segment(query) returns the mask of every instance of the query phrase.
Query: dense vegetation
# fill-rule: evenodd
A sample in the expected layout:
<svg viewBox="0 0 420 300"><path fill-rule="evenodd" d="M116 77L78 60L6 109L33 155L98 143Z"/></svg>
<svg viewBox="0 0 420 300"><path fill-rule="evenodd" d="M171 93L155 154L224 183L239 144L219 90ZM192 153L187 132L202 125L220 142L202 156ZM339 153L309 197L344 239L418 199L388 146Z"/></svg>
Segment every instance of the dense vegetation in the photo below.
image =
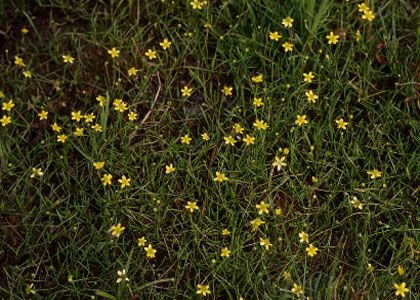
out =
<svg viewBox="0 0 420 300"><path fill-rule="evenodd" d="M0 2L0 278L0 299L272 299L419 299L420 267L419 206L420 4L408 0L358 1L308 0L138 1L24 0Z"/></svg>

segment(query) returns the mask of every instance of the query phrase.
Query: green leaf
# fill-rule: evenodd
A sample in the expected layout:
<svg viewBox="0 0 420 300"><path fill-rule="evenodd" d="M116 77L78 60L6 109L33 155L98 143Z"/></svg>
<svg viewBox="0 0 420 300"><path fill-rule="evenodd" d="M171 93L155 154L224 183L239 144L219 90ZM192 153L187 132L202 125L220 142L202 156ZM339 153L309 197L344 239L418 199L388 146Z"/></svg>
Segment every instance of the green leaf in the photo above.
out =
<svg viewBox="0 0 420 300"><path fill-rule="evenodd" d="M116 300L118 299L114 296L108 293L103 291L97 290L96 293L99 296L101 296L107 299Z"/></svg>

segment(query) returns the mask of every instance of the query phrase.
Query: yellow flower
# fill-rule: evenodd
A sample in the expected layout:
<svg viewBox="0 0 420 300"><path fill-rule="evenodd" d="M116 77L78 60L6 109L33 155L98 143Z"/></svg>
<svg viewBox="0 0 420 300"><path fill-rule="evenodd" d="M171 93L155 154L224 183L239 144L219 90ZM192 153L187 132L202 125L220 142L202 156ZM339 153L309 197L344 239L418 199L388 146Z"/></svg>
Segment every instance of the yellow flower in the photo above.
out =
<svg viewBox="0 0 420 300"><path fill-rule="evenodd" d="M299 233L300 243L309 243L309 235L305 232L303 231Z"/></svg>
<svg viewBox="0 0 420 300"><path fill-rule="evenodd" d="M25 26L21 28L21 32L22 34L26 34L30 32L29 31Z"/></svg>
<svg viewBox="0 0 420 300"><path fill-rule="evenodd" d="M301 126L305 124L308 124L309 123L307 119L306 115L301 115L303 116L297 115L295 122L296 125Z"/></svg>
<svg viewBox="0 0 420 300"><path fill-rule="evenodd" d="M74 130L74 135L77 136L83 136L84 132L84 128L76 127L75 132Z"/></svg>
<svg viewBox="0 0 420 300"><path fill-rule="evenodd" d="M131 185L131 179L126 177L127 176L123 175L122 176L119 180L118 178L118 182L121 184L121 188L123 188L127 187Z"/></svg>
<svg viewBox="0 0 420 300"><path fill-rule="evenodd" d="M403 298L406 296L404 295L410 291L407 287L406 289L406 283L404 282L400 283L402 284L400 284L395 283L394 286L395 290L396 288L395 295L397 296L401 296Z"/></svg>
<svg viewBox="0 0 420 300"><path fill-rule="evenodd" d="M79 122L83 117L82 113L80 112L82 111L76 111L78 112L73 111L72 113L71 111L71 120L76 120L74 121Z"/></svg>
<svg viewBox="0 0 420 300"><path fill-rule="evenodd" d="M3 91L1 89L0 91L0 99L5 98L5 95Z"/></svg>
<svg viewBox="0 0 420 300"><path fill-rule="evenodd" d="M292 287L291 292L295 294L298 297L300 297L302 294L303 293L302 288L301 286L295 283L293 285L293 289Z"/></svg>
<svg viewBox="0 0 420 300"><path fill-rule="evenodd" d="M202 139L205 141L211 140L210 139L210 138L208 134L206 133L202 133L204 134L201 134Z"/></svg>
<svg viewBox="0 0 420 300"><path fill-rule="evenodd" d="M128 69L128 76L136 76L138 71L136 68L132 67L133 68Z"/></svg>
<svg viewBox="0 0 420 300"><path fill-rule="evenodd" d="M257 218L253 220L249 223L251 223L252 231L256 231L261 225L265 224L265 221L264 221L259 218Z"/></svg>
<svg viewBox="0 0 420 300"><path fill-rule="evenodd" d="M101 177L101 181L104 186L109 185L113 184L112 183L112 178L114 177L110 174L104 174L102 178Z"/></svg>
<svg viewBox="0 0 420 300"><path fill-rule="evenodd" d="M222 235L225 236L229 236L230 235L230 231L229 230L225 228L225 229L222 230Z"/></svg>
<svg viewBox="0 0 420 300"><path fill-rule="evenodd" d="M129 122L130 121L135 121L137 118L137 113L133 112L129 112L128 115Z"/></svg>
<svg viewBox="0 0 420 300"><path fill-rule="evenodd" d="M227 145L229 145L234 146L236 142L236 140L231 136L226 136L228 137L224 137L225 143Z"/></svg>
<svg viewBox="0 0 420 300"><path fill-rule="evenodd" d="M281 208L276 208L275 211L275 215L278 216L282 215L283 212Z"/></svg>
<svg viewBox="0 0 420 300"><path fill-rule="evenodd" d="M229 86L224 86L222 90L223 94L226 96L230 96L232 95L233 87Z"/></svg>
<svg viewBox="0 0 420 300"><path fill-rule="evenodd" d="M362 19L369 20L367 21L372 22L375 18L375 14L369 9L367 10L365 10L362 16Z"/></svg>
<svg viewBox="0 0 420 300"><path fill-rule="evenodd" d="M202 285L198 284L197 286L197 290L196 293L205 296L209 294L211 294L210 287L209 285Z"/></svg>
<svg viewBox="0 0 420 300"><path fill-rule="evenodd" d="M254 106L259 107L260 107L264 105L263 101L261 97L254 97L253 104Z"/></svg>
<svg viewBox="0 0 420 300"><path fill-rule="evenodd" d="M36 288L35 288L33 283L30 284L29 284L25 287L25 291L27 295L31 295L31 294L35 295L36 293Z"/></svg>
<svg viewBox="0 0 420 300"><path fill-rule="evenodd" d="M106 52L110 55L111 55L112 58L116 58L119 57L120 51L121 50L117 50L115 47L111 47L113 48L109 50Z"/></svg>
<svg viewBox="0 0 420 300"><path fill-rule="evenodd" d="M188 201L186 206L184 207L187 209L192 213L196 210L200 209L199 208L196 201Z"/></svg>
<svg viewBox="0 0 420 300"><path fill-rule="evenodd" d="M289 16L285 18L282 21L283 26L287 28L289 28L293 26L294 19Z"/></svg>
<svg viewBox="0 0 420 300"><path fill-rule="evenodd" d="M43 110L39 113L38 114L39 118L42 122L42 120L47 120L48 116L48 112Z"/></svg>
<svg viewBox="0 0 420 300"><path fill-rule="evenodd" d="M85 122L89 124L89 123L93 122L94 118L95 120L95 115L92 113L88 114L87 114L83 116L84 120L85 120Z"/></svg>
<svg viewBox="0 0 420 300"><path fill-rule="evenodd" d="M235 133L240 134L242 134L244 130L244 129L240 124L236 123L237 124L234 124L233 128L235 132Z"/></svg>
<svg viewBox="0 0 420 300"><path fill-rule="evenodd" d="M268 249L274 245L268 240L270 239L264 239L260 237L260 244L263 248L264 246L266 250L270 250Z"/></svg>
<svg viewBox="0 0 420 300"><path fill-rule="evenodd" d="M23 60L23 59L18 56L15 56L15 59L14 64L18 66L24 68L22 67L26 67L26 65Z"/></svg>
<svg viewBox="0 0 420 300"><path fill-rule="evenodd" d="M307 73L303 73L304 81L305 82L311 83L312 81L315 77L313 74L312 70L311 72Z"/></svg>
<svg viewBox="0 0 420 300"><path fill-rule="evenodd" d="M146 256L149 258L155 258L155 253L156 255L157 249L156 251L150 243L147 248L146 246L144 249L146 252Z"/></svg>
<svg viewBox="0 0 420 300"><path fill-rule="evenodd" d="M372 179L380 178L382 176L382 172L378 171L380 170L374 169L370 171L367 171L367 174L371 176L369 177Z"/></svg>
<svg viewBox="0 0 420 300"><path fill-rule="evenodd" d="M12 118L9 116L3 115L3 117L1 117L0 122L2 127L4 127L11 123L12 123Z"/></svg>
<svg viewBox="0 0 420 300"><path fill-rule="evenodd" d="M279 40L282 36L278 34L278 32L276 31L274 32L269 32L269 38L270 40L279 41Z"/></svg>
<svg viewBox="0 0 420 300"><path fill-rule="evenodd" d="M404 267L403 267L399 265L398 264L397 271L399 276L403 276L405 272Z"/></svg>
<svg viewBox="0 0 420 300"><path fill-rule="evenodd" d="M169 49L172 43L171 41L170 41L166 38L161 42L159 44L162 48L164 50Z"/></svg>
<svg viewBox="0 0 420 300"><path fill-rule="evenodd" d="M339 35L336 35L332 32L330 32L329 35L327 35L328 44L334 44L334 45L338 43Z"/></svg>
<svg viewBox="0 0 420 300"><path fill-rule="evenodd" d="M284 271L283 274L283 278L286 280L290 280L291 278L291 273L287 271Z"/></svg>
<svg viewBox="0 0 420 300"><path fill-rule="evenodd" d="M360 210L364 209L363 208L363 203L355 196L353 196L351 201L350 201L354 208L358 208Z"/></svg>
<svg viewBox="0 0 420 300"><path fill-rule="evenodd" d="M23 72L24 77L27 78L32 78L32 72L29 70L27 70Z"/></svg>
<svg viewBox="0 0 420 300"><path fill-rule="evenodd" d="M55 122L51 125L52 130L55 132L59 132L61 131L61 127Z"/></svg>
<svg viewBox="0 0 420 300"><path fill-rule="evenodd" d="M306 251L310 257L311 257L315 256L318 250L319 249L312 244L308 244L310 245L306 248Z"/></svg>
<svg viewBox="0 0 420 300"><path fill-rule="evenodd" d="M165 166L165 170L166 168L165 173L167 174L171 174L169 173L175 172L176 168L174 167L172 163L170 164Z"/></svg>
<svg viewBox="0 0 420 300"><path fill-rule="evenodd" d="M294 45L292 43L286 42L282 44L282 46L283 48L286 53L290 51L290 52L294 50L293 49Z"/></svg>
<svg viewBox="0 0 420 300"><path fill-rule="evenodd" d="M191 5L193 9L197 9L199 10L203 9L203 7L206 3L207 5L207 1L204 1L194 0L189 4Z"/></svg>
<svg viewBox="0 0 420 300"><path fill-rule="evenodd" d="M143 236L140 238L138 238L138 246L143 247L144 247L147 241L145 237Z"/></svg>
<svg viewBox="0 0 420 300"><path fill-rule="evenodd" d="M102 126L98 124L95 124L90 127L96 132L102 132Z"/></svg>
<svg viewBox="0 0 420 300"><path fill-rule="evenodd" d="M103 168L105 164L105 163L104 161L100 161L98 162L94 162L93 165L96 170L99 170Z"/></svg>
<svg viewBox="0 0 420 300"><path fill-rule="evenodd" d="M343 118L339 118L341 119L338 119L335 121L337 125L338 130L339 129L346 130L346 126L348 125L348 122L345 122Z"/></svg>
<svg viewBox="0 0 420 300"><path fill-rule="evenodd" d="M214 180L214 181L219 182L228 181L228 179L225 175L224 173L216 172L216 174Z"/></svg>
<svg viewBox="0 0 420 300"><path fill-rule="evenodd" d="M256 83L260 83L263 82L263 75L261 74L254 76L251 78L252 82Z"/></svg>
<svg viewBox="0 0 420 300"><path fill-rule="evenodd" d="M275 160L272 164L273 167L277 168L277 171L279 171L283 168L281 167L287 166L287 165L286 161L285 163L286 157L282 156L284 157L281 157L281 158L277 156L276 155Z"/></svg>
<svg viewBox="0 0 420 300"><path fill-rule="evenodd" d="M319 97L315 94L314 94L312 90L308 90L310 91L305 92L305 96L307 97L308 102L312 103L316 103L316 101Z"/></svg>
<svg viewBox="0 0 420 300"><path fill-rule="evenodd" d="M365 11L370 9L366 3L360 3L362 4L357 4L358 8L358 11L364 13Z"/></svg>
<svg viewBox="0 0 420 300"><path fill-rule="evenodd" d="M263 201L261 201L260 204L257 204L256 207L259 211L257 211L259 212L257 213L261 215L265 213L268 214L269 212L269 207L271 206Z"/></svg>
<svg viewBox="0 0 420 300"><path fill-rule="evenodd" d="M74 58L72 56L68 55L64 55L62 56L64 63L66 63L73 64L74 60Z"/></svg>
<svg viewBox="0 0 420 300"><path fill-rule="evenodd" d="M149 49L148 50L145 54L145 56L147 56L149 60L155 59L157 56L157 52L155 50Z"/></svg>
<svg viewBox="0 0 420 300"><path fill-rule="evenodd" d="M187 133L186 136L185 134L182 138L181 136L181 144L185 144L189 145L192 139Z"/></svg>
<svg viewBox="0 0 420 300"><path fill-rule="evenodd" d="M96 97L96 99L99 103L99 107L100 105L101 107L105 105L104 104L106 100L106 98L104 96L100 95Z"/></svg>
<svg viewBox="0 0 420 300"><path fill-rule="evenodd" d="M253 126L257 128L259 130L264 130L268 128L268 124L265 121L257 119L256 120L253 124Z"/></svg>
<svg viewBox="0 0 420 300"><path fill-rule="evenodd" d="M44 173L43 173L41 168L32 168L32 175L31 173L30 178L40 177L44 175Z"/></svg>
<svg viewBox="0 0 420 300"><path fill-rule="evenodd" d="M113 105L115 108L115 110L120 111L118 112L122 113L127 110L128 110L127 105L128 104L120 99L116 99L113 101Z"/></svg>
<svg viewBox="0 0 420 300"><path fill-rule="evenodd" d="M221 253L220 256L223 257L229 257L231 252L231 250L230 250L226 247L225 247L221 249Z"/></svg>
<svg viewBox="0 0 420 300"><path fill-rule="evenodd" d="M13 101L14 100L10 100L7 102L2 103L2 110L4 110L10 112L13 108L14 106L15 108L15 105Z"/></svg>
<svg viewBox="0 0 420 300"><path fill-rule="evenodd" d="M57 137L57 141L63 143L65 143L68 138L68 136L64 134L59 135Z"/></svg>
<svg viewBox="0 0 420 300"><path fill-rule="evenodd" d="M255 138L252 136L248 134L247 134L245 138L242 139L244 143L248 146L251 145L255 143Z"/></svg>
<svg viewBox="0 0 420 300"><path fill-rule="evenodd" d="M121 234L122 234L125 229L125 227L123 227L122 228L121 223L119 223L116 225L111 226L110 232L111 230L111 235L116 237L119 238Z"/></svg>
<svg viewBox="0 0 420 300"><path fill-rule="evenodd" d="M181 89L182 95L182 96L187 97L191 96L192 90L192 88L187 87L189 86L185 86Z"/></svg>
<svg viewBox="0 0 420 300"><path fill-rule="evenodd" d="M361 33L359 29L356 31L356 42L359 42L361 38Z"/></svg>

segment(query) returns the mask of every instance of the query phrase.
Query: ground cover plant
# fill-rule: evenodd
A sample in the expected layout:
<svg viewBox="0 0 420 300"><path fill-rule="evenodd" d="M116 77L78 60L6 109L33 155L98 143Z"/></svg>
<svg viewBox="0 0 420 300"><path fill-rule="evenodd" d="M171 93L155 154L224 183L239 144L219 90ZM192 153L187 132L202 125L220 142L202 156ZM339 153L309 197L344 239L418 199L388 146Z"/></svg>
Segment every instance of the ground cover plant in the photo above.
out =
<svg viewBox="0 0 420 300"><path fill-rule="evenodd" d="M420 102L420 3L406 0L359 1L305 0L230 0L218 1L183 0L112 1L24 0L0 2L0 299L419 299L419 130L418 117Z"/></svg>

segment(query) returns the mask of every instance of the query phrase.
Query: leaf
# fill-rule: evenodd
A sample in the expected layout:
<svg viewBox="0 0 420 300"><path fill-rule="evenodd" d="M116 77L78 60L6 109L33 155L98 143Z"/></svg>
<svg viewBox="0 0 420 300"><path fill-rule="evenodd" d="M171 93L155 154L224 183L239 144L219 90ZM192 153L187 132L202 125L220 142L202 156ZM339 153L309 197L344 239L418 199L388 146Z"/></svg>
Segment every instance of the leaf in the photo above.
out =
<svg viewBox="0 0 420 300"><path fill-rule="evenodd" d="M108 293L103 291L97 290L96 293L99 296L101 296L107 299L116 300L118 299L114 296Z"/></svg>

